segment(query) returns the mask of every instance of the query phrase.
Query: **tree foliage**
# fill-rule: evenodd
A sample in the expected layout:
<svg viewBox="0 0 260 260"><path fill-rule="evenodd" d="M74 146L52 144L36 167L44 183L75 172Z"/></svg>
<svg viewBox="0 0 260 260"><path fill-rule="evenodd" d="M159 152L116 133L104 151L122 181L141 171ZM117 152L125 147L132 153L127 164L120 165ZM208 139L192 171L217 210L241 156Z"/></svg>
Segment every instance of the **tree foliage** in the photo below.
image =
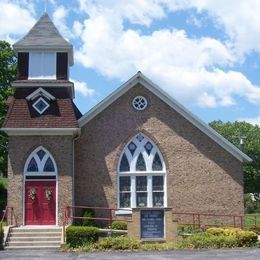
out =
<svg viewBox="0 0 260 260"><path fill-rule="evenodd" d="M12 95L11 82L16 79L17 71L17 60L14 52L9 43L5 41L0 41L0 128L4 121L8 108L7 104L7 100L8 96ZM7 172L7 137L4 132L0 132L0 175L2 172L5 176Z"/></svg>
<svg viewBox="0 0 260 260"><path fill-rule="evenodd" d="M245 122L229 122L225 123L221 121L214 121L208 124L228 140L250 157L253 161L249 163L244 163L243 167L244 173L245 193L253 193L256 195L260 193L260 127L257 125L253 125L249 123ZM243 144L240 143L242 138Z"/></svg>

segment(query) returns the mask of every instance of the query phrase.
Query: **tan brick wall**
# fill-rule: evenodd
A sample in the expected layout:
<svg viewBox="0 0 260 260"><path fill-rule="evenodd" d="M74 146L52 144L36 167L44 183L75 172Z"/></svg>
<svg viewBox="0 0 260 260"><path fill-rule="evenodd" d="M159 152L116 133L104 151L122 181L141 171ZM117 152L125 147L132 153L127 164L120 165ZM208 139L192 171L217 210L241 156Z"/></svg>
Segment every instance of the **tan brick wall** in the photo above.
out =
<svg viewBox="0 0 260 260"><path fill-rule="evenodd" d="M243 214L243 179L242 166L240 162L163 102L157 97L141 86L136 86L121 97L82 128L81 137L75 142L75 180L76 192L75 196L77 205L117 207L116 189L118 160L122 150L128 141L139 132L143 132L157 144L163 155L167 169L167 184L168 206L179 212L201 212L231 214ZM137 95L142 95L146 97L149 103L148 108L142 112L134 110L131 105L132 99Z"/></svg>
<svg viewBox="0 0 260 260"><path fill-rule="evenodd" d="M73 146L72 137L66 136L11 136L9 139L9 148L8 171L8 205L14 207L14 211L17 219L17 224L19 225L23 224L23 212L22 208L23 204L23 175L25 163L28 157L34 149L41 145L47 149L53 156L56 162L58 170L58 212L59 224L61 224L64 207L69 204L72 204L72 196L73 152Z"/></svg>

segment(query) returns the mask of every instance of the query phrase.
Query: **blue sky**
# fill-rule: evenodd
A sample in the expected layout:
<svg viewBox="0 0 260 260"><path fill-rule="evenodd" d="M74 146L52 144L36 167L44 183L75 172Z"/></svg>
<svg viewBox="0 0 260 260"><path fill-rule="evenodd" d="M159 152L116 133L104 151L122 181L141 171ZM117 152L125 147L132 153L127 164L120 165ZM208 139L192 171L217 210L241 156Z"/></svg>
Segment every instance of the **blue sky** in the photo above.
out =
<svg viewBox="0 0 260 260"><path fill-rule="evenodd" d="M43 13L47 5L47 11L62 35L74 45L74 53L75 63L71 70L71 80L75 81L76 97L75 101L82 113L86 112L132 76L139 70L203 120L207 122L219 119L225 121L245 120L255 124L260 124L260 79L259 75L260 41L260 0L243 0L229 1L217 0L84 0L65 1L59 0L42 1L38 0L0 0L1 7L0 14L0 39L6 40L12 43L24 36Z"/></svg>

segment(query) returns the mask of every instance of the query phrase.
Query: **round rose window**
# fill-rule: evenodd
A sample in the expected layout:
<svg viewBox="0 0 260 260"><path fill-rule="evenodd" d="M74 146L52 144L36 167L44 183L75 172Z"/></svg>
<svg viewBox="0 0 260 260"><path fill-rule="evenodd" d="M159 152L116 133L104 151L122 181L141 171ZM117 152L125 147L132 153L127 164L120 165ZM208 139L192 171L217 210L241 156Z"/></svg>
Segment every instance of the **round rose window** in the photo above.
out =
<svg viewBox="0 0 260 260"><path fill-rule="evenodd" d="M144 110L147 106L147 99L145 97L141 96L137 96L133 99L132 104L135 109L141 111L139 110Z"/></svg>

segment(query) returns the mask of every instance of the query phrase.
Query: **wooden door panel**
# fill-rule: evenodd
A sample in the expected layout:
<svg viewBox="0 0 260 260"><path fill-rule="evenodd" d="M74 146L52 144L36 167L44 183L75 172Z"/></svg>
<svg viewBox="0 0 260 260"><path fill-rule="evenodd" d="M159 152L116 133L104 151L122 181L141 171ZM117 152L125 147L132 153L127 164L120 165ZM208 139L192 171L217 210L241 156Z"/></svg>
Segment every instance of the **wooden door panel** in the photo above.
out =
<svg viewBox="0 0 260 260"><path fill-rule="evenodd" d="M56 225L56 181L27 181L25 187L25 225ZM34 192L36 194L33 196ZM50 193L48 194L45 193Z"/></svg>

